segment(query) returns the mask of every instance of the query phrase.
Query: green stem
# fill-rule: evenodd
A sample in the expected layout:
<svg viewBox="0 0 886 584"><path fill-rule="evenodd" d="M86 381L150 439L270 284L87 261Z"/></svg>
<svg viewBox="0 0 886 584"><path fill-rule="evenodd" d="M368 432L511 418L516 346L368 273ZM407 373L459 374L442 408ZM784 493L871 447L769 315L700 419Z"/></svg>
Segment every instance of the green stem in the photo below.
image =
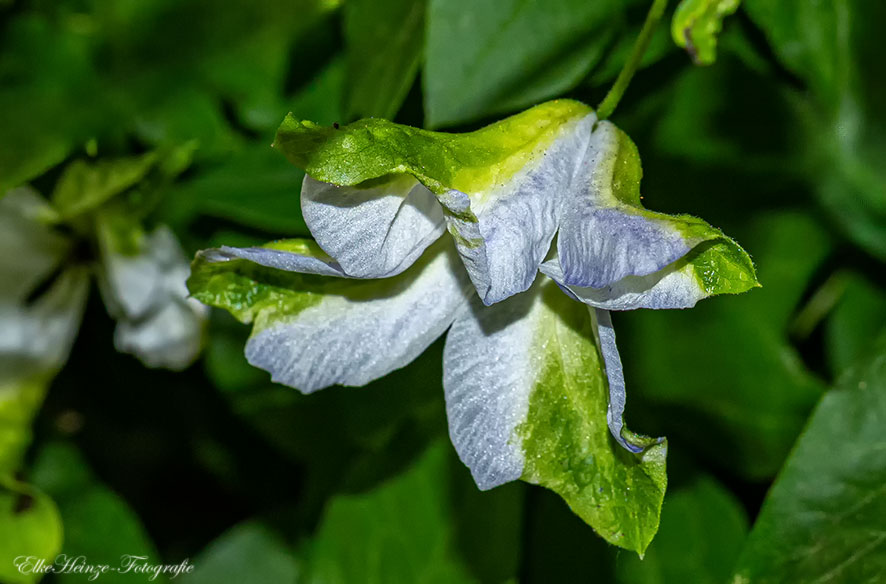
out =
<svg viewBox="0 0 886 584"><path fill-rule="evenodd" d="M634 44L631 55L620 72L615 82L597 109L597 116L599 120L604 120L612 115L640 64L642 58L648 46L657 25L663 15L667 5L667 0L654 0L648 13L642 29Z"/></svg>

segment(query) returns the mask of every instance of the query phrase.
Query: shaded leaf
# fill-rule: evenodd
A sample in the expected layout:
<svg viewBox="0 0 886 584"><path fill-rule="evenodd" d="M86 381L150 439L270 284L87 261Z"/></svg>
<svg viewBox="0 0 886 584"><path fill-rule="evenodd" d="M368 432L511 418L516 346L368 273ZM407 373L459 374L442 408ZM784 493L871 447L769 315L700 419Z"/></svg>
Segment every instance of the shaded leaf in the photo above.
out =
<svg viewBox="0 0 886 584"><path fill-rule="evenodd" d="M425 23L425 0L352 0L345 4L344 12L345 38L347 62L347 88L345 92L345 113L348 120L366 117L393 118L414 81L420 64Z"/></svg>
<svg viewBox="0 0 886 584"><path fill-rule="evenodd" d="M807 371L798 354L788 343L788 324L810 278L831 248L827 237L818 225L802 214L785 212L758 218L748 233L742 235L756 259L762 288L726 302L708 299L689 312L665 311L645 311L623 315L616 323L628 321L636 334L626 338L631 349L626 378L637 381L631 386L653 404L656 414L649 421L659 426L648 430L663 433L703 453L708 459L736 473L756 480L772 476L778 469L823 388L821 382ZM798 253L796 244L803 241L803 253Z"/></svg>
<svg viewBox="0 0 886 584"><path fill-rule="evenodd" d="M886 452L883 437L883 422L886 417L886 334L881 334L869 352L820 402L766 500L740 559L732 583L737 584L808 582L856 583L877 581L886 571L886 537L882 519L886 514Z"/></svg>
<svg viewBox="0 0 886 584"><path fill-rule="evenodd" d="M41 449L33 466L32 474L34 483L44 489L57 503L64 527L64 541L61 552L69 556L85 556L92 565L106 564L113 567L120 567L123 556L147 556L150 564L162 563L154 546L136 514L125 501L94 477L79 451L69 443L49 443ZM113 584L133 581L133 573L110 571L101 575L101 580ZM56 574L57 582L74 584L83 580L82 573ZM167 578L161 574L154 582L168 582Z"/></svg>
<svg viewBox="0 0 886 584"><path fill-rule="evenodd" d="M447 505L446 472L446 446L437 442L405 473L365 494L333 497L326 510L315 537L309 548L306 583L353 584L376 582L414 582L447 584L474 582L453 552L453 530Z"/></svg>
<svg viewBox="0 0 886 584"><path fill-rule="evenodd" d="M295 584L299 571L299 566L292 549L287 546L269 529L257 522L246 522L232 528L214 540L193 560L194 570L189 574L182 575L180 579L184 584Z"/></svg>
<svg viewBox="0 0 886 584"><path fill-rule="evenodd" d="M886 324L886 294L883 289L858 273L849 273L845 279L843 292L841 297L825 324L825 331L829 363L833 374L838 375L844 371L867 351L875 339L877 334Z"/></svg>
<svg viewBox="0 0 886 584"><path fill-rule="evenodd" d="M428 36L426 46L424 78L426 124L430 127L450 126L474 121L493 114L513 111L558 95L574 87L602 57L607 46L623 20L623 3L610 0L588 2L577 0L497 0L478 3L470 0L430 0L428 11Z"/></svg>
<svg viewBox="0 0 886 584"><path fill-rule="evenodd" d="M748 523L743 508L731 493L710 477L703 476L669 493L663 506L659 532L643 559L628 555L618 558L618 581L631 584L720 584L727 580L738 557L748 531Z"/></svg>

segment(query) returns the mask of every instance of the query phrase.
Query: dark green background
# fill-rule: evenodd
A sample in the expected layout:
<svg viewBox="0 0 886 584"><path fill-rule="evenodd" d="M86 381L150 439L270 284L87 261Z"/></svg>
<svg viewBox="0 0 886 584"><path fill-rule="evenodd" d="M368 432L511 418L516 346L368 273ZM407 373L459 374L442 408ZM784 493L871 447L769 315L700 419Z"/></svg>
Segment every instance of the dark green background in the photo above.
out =
<svg viewBox="0 0 886 584"><path fill-rule="evenodd" d="M666 21L660 26L640 70L612 119L636 141L644 164L644 204L652 210L698 214L739 241L755 260L763 287L740 297L715 297L688 311L615 314L629 391L628 415L634 430L669 437L669 483L660 532L643 562L602 542L553 494L521 483L479 493L446 439L439 342L408 368L361 389L333 388L309 397L269 383L266 373L248 367L241 353L247 329L216 310L203 358L182 374L149 369L112 349L113 323L94 294L69 363L54 382L38 420L25 476L54 496L66 527L65 552L87 554L91 561L142 551L168 564L190 557L199 569L184 582L656 582L730 582L735 569L749 582L863 582L886 578L886 345L876 340L886 324L886 67L881 48L886 5L875 0L748 0L725 24L716 64L699 69L671 42ZM373 115L440 129L469 130L546 99L564 95L597 105L626 59L649 4L636 0L347 0L343 6L332 0L9 0L0 3L0 190L28 181L47 194L69 160L127 155L197 139L195 163L167 190L151 221L173 226L189 253L224 242L231 245L308 234L297 209L301 173L268 146L286 112L327 125Z"/></svg>

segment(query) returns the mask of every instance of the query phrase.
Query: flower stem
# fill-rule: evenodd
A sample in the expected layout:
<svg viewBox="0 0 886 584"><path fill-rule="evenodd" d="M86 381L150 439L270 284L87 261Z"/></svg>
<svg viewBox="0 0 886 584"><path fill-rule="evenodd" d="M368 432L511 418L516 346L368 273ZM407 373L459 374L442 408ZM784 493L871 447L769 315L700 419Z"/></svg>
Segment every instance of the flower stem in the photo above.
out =
<svg viewBox="0 0 886 584"><path fill-rule="evenodd" d="M654 0L646 17L643 27L634 44L631 55L623 67L613 85L597 109L597 116L599 120L604 120L612 115L640 64L642 58L648 46L656 27L663 15L667 4L667 0Z"/></svg>

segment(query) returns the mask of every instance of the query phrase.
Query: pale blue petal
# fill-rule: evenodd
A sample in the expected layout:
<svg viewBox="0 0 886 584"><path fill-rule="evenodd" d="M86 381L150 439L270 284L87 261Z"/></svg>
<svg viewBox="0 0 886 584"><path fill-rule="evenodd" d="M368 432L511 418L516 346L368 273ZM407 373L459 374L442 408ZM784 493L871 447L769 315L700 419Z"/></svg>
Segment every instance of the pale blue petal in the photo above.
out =
<svg viewBox="0 0 886 584"><path fill-rule="evenodd" d="M315 180L308 175L304 179L301 196L302 211L306 222L317 243L332 257L349 276L361 278L383 278L399 274L413 263L431 243L438 239L445 229L443 212L432 192L410 175L399 175L352 187L342 187Z"/></svg>
<svg viewBox="0 0 886 584"><path fill-rule="evenodd" d="M410 363L447 329L465 304L469 285L452 246L440 246L430 251L408 272L395 279L379 280L373 294L361 293L359 297L350 297L344 293L326 295L316 304L291 314L272 315L263 327L254 331L246 346L246 357L252 365L270 372L274 381L308 393L333 385L362 386Z"/></svg>
<svg viewBox="0 0 886 584"><path fill-rule="evenodd" d="M658 309L675 309L690 308L707 295L694 274L694 268L690 265L671 264L657 272L644 276L627 276L618 281L600 288L595 288L570 285L566 283L557 257L542 264L540 271L554 280L571 297L590 306L606 310L621 311L641 308Z"/></svg>
<svg viewBox="0 0 886 584"><path fill-rule="evenodd" d="M450 438L461 460L469 468L476 483L483 491L520 478L525 466L521 440L516 436L516 429L526 418L531 393L536 383L538 363L541 358L538 354L537 331L542 310L537 289L487 307L474 297L470 308L456 320L447 336L444 352L444 387Z"/></svg>
<svg viewBox="0 0 886 584"><path fill-rule="evenodd" d="M238 248L223 246L215 249L205 250L201 253L207 260L215 262L228 261L235 259L244 259L266 267L299 273L341 277L348 277L338 263L328 258L324 258L302 254L296 252L260 247Z"/></svg>
<svg viewBox="0 0 886 584"><path fill-rule="evenodd" d="M575 177L587 147L595 116L589 115L565 124L550 146L510 179L486 192L467 194L453 189L439 196L440 200L449 211L446 217L467 270L483 303L490 305L528 289L536 277L539 264L544 260L559 225L564 200L575 197Z"/></svg>
<svg viewBox="0 0 886 584"><path fill-rule="evenodd" d="M596 208L588 204L565 215L558 238L558 252L563 273L563 282L569 285L594 288L601 288L630 276L645 276L658 271L684 256L696 242L687 241L679 232L666 222L631 213L619 208Z"/></svg>

